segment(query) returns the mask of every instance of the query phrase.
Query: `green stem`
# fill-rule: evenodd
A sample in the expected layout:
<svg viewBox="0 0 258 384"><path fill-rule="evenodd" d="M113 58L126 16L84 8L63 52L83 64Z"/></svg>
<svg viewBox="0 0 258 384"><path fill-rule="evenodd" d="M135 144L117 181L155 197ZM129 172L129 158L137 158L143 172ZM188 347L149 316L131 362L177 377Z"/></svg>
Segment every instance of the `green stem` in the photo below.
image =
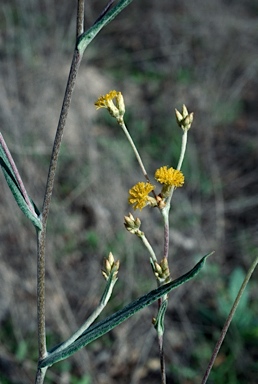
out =
<svg viewBox="0 0 258 384"><path fill-rule="evenodd" d="M187 134L188 130L184 130L184 132L182 136L181 151L180 156L177 167L177 170L181 170L182 164L184 159L187 143Z"/></svg>
<svg viewBox="0 0 258 384"><path fill-rule="evenodd" d="M148 240L143 232L142 233L141 235L138 235L149 252L151 256L151 258L154 262L157 261L157 258L153 249Z"/></svg>
<svg viewBox="0 0 258 384"><path fill-rule="evenodd" d="M187 130L184 130L182 137L181 150L179 159L177 167L177 170L181 170L182 164L184 159L187 143ZM163 210L164 212L163 217L166 213L169 214L170 207L171 205L171 201L173 194L175 190L175 187L172 187L170 194L166 201L166 205L164 209Z"/></svg>
<svg viewBox="0 0 258 384"><path fill-rule="evenodd" d="M141 158L139 153L136 147L128 130L127 129L126 125L125 125L124 121L122 121L118 123L120 125L128 140L135 154L137 160L140 166L144 176L149 183L150 181L149 177L148 175Z"/></svg>
<svg viewBox="0 0 258 384"><path fill-rule="evenodd" d="M258 255L256 258L249 269L243 282L240 288L237 296L234 302L230 312L222 330L218 341L215 347L207 368L207 369L202 380L201 384L205 384L206 383L217 356L225 337L236 310L239 304L241 298L250 279L258 263Z"/></svg>

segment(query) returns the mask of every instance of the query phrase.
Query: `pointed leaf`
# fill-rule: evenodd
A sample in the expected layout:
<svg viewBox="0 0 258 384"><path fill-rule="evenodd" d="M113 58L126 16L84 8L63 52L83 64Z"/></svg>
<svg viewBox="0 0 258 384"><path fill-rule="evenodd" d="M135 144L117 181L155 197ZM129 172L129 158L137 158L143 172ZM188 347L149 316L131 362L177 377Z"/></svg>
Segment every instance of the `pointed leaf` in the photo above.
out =
<svg viewBox="0 0 258 384"><path fill-rule="evenodd" d="M10 189L18 205L27 218L32 222L37 229L42 229L41 221L40 220L30 209L23 195L15 176L10 163L1 145L0 146L0 164L2 168L5 178ZM39 212L35 205L33 201L32 202L32 203L35 209L35 212Z"/></svg>

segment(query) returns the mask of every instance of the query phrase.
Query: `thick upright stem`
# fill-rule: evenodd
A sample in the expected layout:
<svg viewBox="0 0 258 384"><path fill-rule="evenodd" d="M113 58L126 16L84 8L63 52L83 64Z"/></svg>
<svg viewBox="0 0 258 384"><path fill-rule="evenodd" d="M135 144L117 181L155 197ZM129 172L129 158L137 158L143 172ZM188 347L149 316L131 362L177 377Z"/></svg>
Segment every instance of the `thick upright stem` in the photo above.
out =
<svg viewBox="0 0 258 384"><path fill-rule="evenodd" d="M45 358L46 352L45 318L45 248L46 228L54 182L58 158L60 150L61 142L68 112L70 106L72 93L81 59L79 52L75 50L67 85L62 108L55 138L48 176L42 212L42 231L38 231L37 244L38 248L37 253L38 257L37 274L37 299L38 321L38 337L39 359Z"/></svg>
<svg viewBox="0 0 258 384"><path fill-rule="evenodd" d="M38 369L35 381L35 384L43 384L44 382L45 375L47 370L47 367L43 368L40 368Z"/></svg>
<svg viewBox="0 0 258 384"><path fill-rule="evenodd" d="M56 170L63 134L66 123L68 112L71 102L72 93L75 85L76 78L81 60L81 56L78 50L75 49L70 71L59 120L53 147L46 187L42 211L42 231L39 231L37 235L37 244L38 248L37 253L38 257L37 272L37 299L38 321L38 340L39 360L43 359L46 355L47 351L46 346L45 321L45 250L46 228L55 177ZM45 378L41 371L37 373L36 381L40 380L38 376Z"/></svg>
<svg viewBox="0 0 258 384"><path fill-rule="evenodd" d="M160 359L161 377L161 382L162 384L166 384L166 377L165 360L164 355L163 338L163 333L161 336L160 334L158 338L159 340L159 347Z"/></svg>
<svg viewBox="0 0 258 384"><path fill-rule="evenodd" d="M39 360L43 359L47 353L46 345L45 322L45 231L43 230L37 232L37 302L38 324L38 346Z"/></svg>
<svg viewBox="0 0 258 384"><path fill-rule="evenodd" d="M51 199L54 183L56 170L60 149L61 143L69 109L77 75L81 60L81 55L79 51L75 49L67 84L60 116L55 138L51 159L45 193L44 201L42 211L42 218L43 230L45 230L47 220L49 212L50 205Z"/></svg>
<svg viewBox="0 0 258 384"><path fill-rule="evenodd" d="M84 0L78 0L77 7L77 19L76 36L76 40L84 31Z"/></svg>

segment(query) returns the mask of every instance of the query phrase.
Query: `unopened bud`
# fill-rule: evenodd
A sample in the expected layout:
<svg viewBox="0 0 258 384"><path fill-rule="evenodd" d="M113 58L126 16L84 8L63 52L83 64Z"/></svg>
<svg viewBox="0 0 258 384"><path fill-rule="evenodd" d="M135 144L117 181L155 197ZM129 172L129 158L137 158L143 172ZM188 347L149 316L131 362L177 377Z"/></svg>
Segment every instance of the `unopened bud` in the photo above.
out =
<svg viewBox="0 0 258 384"><path fill-rule="evenodd" d="M130 233L135 234L140 234L138 233L142 231L139 231L139 230L141 223L140 219L138 218L135 219L133 215L130 213L129 212L129 216L124 216L124 223L125 227Z"/></svg>
<svg viewBox="0 0 258 384"><path fill-rule="evenodd" d="M154 262L154 273L156 277L160 283L166 283L170 281L171 280L170 273L169 269L168 262L167 258L163 258L160 262L161 263Z"/></svg>
<svg viewBox="0 0 258 384"><path fill-rule="evenodd" d="M113 278L114 280L117 276L120 264L120 262L119 260L115 261L113 254L110 252L107 259L106 257L104 260L104 268L106 268L102 270L102 274L106 280L108 279L111 274L112 272L113 274Z"/></svg>
<svg viewBox="0 0 258 384"><path fill-rule="evenodd" d="M121 92L118 92L117 95L117 104L120 116L121 117L123 117L125 112L125 107L124 100L123 96Z"/></svg>
<svg viewBox="0 0 258 384"><path fill-rule="evenodd" d="M176 119L179 126L185 131L189 130L193 121L193 116L194 116L193 112L189 114L187 109L185 105L183 105L182 109L182 113L181 113L176 109L175 108Z"/></svg>

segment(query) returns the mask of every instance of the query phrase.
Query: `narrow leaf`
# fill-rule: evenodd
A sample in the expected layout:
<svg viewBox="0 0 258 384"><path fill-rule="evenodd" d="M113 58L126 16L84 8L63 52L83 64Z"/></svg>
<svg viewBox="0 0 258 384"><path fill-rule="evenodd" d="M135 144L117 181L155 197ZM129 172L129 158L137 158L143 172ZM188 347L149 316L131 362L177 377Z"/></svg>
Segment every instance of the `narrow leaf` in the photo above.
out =
<svg viewBox="0 0 258 384"><path fill-rule="evenodd" d="M4 150L0 144L0 164L2 168L4 176L11 191L19 207L28 219L33 223L36 228L40 230L42 227L41 222L36 213L38 210L35 205L33 201L31 201L34 208L36 212L32 212L27 203L24 197L20 187L16 179L15 175L13 171L10 163L6 155Z"/></svg>
<svg viewBox="0 0 258 384"><path fill-rule="evenodd" d="M177 279L154 290L134 301L112 315L94 325L89 328L77 339L68 347L60 350L61 345L59 345L58 351L55 353L55 348L49 353L47 357L40 361L39 368L50 366L57 362L66 358L93 341L97 339L111 330L145 307L151 304L174 289L193 278L202 268L208 256L210 256L213 252L206 255L196 264L194 268Z"/></svg>

